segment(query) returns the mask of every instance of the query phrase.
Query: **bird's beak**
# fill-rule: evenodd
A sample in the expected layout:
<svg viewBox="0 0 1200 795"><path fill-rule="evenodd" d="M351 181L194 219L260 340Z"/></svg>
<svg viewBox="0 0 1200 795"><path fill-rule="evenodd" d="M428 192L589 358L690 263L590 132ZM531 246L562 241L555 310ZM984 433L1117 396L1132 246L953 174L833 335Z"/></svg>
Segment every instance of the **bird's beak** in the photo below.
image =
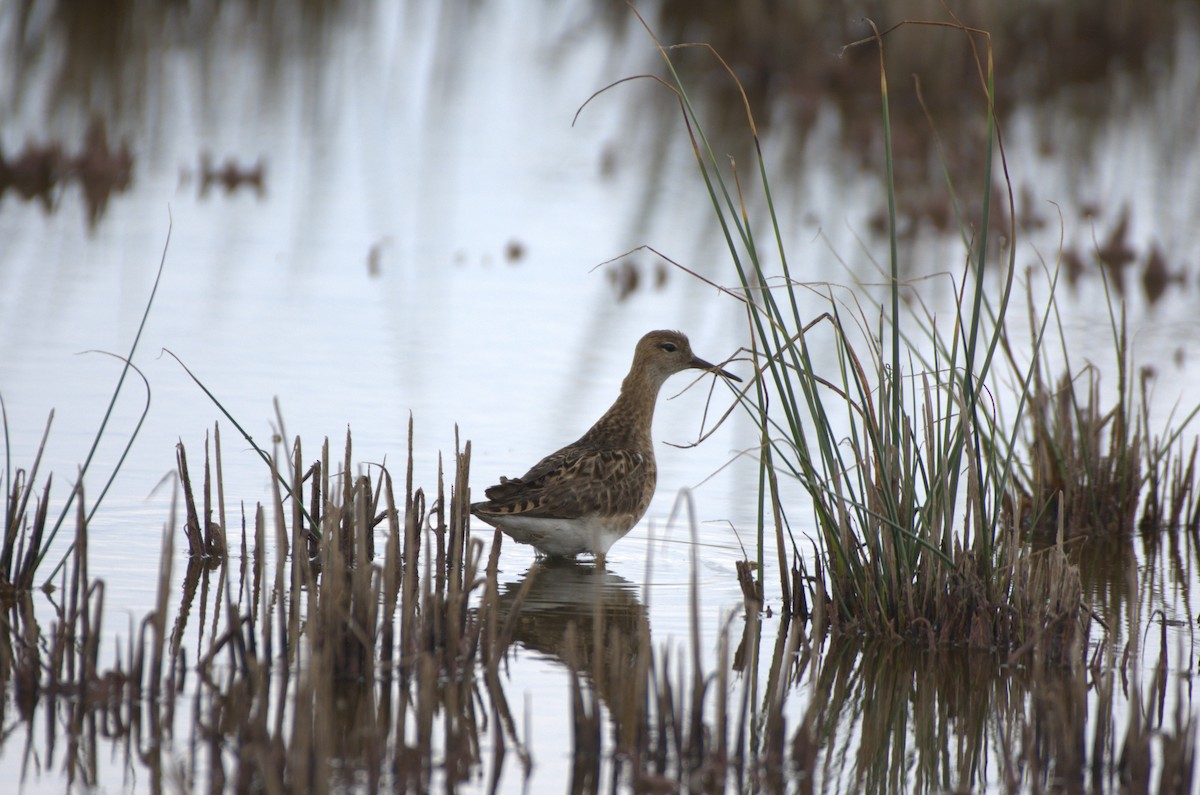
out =
<svg viewBox="0 0 1200 795"><path fill-rule="evenodd" d="M706 370L722 376L732 381L741 382L740 378L733 374L708 362L697 357L693 357L689 364L690 368Z"/></svg>

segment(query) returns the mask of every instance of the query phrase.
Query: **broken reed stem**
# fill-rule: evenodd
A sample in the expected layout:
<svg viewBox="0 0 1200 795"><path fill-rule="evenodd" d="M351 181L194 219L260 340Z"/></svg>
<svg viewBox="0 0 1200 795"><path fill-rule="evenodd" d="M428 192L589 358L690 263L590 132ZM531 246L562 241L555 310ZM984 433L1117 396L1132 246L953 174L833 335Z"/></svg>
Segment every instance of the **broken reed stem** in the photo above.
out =
<svg viewBox="0 0 1200 795"><path fill-rule="evenodd" d="M226 554L228 549L227 524L225 505L224 485L219 427L219 423L214 422L213 433L213 443L215 460L218 516L218 528L221 548Z"/></svg>
<svg viewBox="0 0 1200 795"><path fill-rule="evenodd" d="M203 547L206 554L213 550L217 550L217 543L214 537L213 528L212 490L210 473L211 471L209 441L208 435L206 433L204 448L203 512L202 519L203 541ZM224 554L223 545L219 553Z"/></svg>
<svg viewBox="0 0 1200 795"><path fill-rule="evenodd" d="M186 519L184 530L188 542L189 554L198 556L204 554L205 548L197 510L195 504L185 448L181 440L176 446L178 471L184 494L186 513Z"/></svg>

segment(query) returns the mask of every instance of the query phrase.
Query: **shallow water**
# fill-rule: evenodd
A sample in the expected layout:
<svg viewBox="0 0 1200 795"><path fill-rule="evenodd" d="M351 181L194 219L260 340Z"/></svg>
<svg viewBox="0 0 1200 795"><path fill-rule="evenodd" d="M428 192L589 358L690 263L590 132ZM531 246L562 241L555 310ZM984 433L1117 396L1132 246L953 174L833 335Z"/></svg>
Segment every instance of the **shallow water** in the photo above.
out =
<svg viewBox="0 0 1200 795"><path fill-rule="evenodd" d="M429 487L458 438L472 442L472 486L477 491L577 437L612 401L638 336L651 328L680 328L703 358L722 361L748 340L739 304L643 250L617 265L609 260L646 244L719 284L732 284L734 274L670 95L646 82L615 87L575 113L593 92L618 79L659 69L658 56L634 22L600 24L597 10L536 4L536 25L519 2L342 8L273 27L260 9L198 7L193 19L166 22L124 59L99 50L84 82L76 62L88 60L54 14L0 12L0 33L27 55L1 88L0 143L9 160L27 140L80 149L92 110L105 117L110 145L126 142L133 159L131 187L112 196L92 227L78 184L53 192L51 211L8 190L0 201L0 370L13 466L30 465L50 409L56 411L41 471L54 473L57 506L90 446L120 371L117 360L88 351L128 352L163 255L167 265L135 359L151 386L151 408L125 466L91 525L91 572L107 582L108 615L139 618L153 606L162 532L170 507L176 441L184 440L194 467L215 420L220 422L227 502L269 500L267 469L164 348L178 356L262 445L278 432L273 399L278 398L287 438L301 437L310 452L327 436L336 450L350 428L357 462L402 461L410 416L414 420L416 482ZM1187 364L1200 353L1193 277L1196 175L1195 28L1183 25L1168 69L1146 84L1117 73L1110 91L1134 112L1074 119L1066 99L1016 107L1004 131L1013 182L1047 223L1020 242L1018 266L1055 261L1061 239L1084 252L1114 229L1123 206L1131 208L1128 239L1140 264L1154 241L1183 278L1152 303L1129 271L1129 316L1139 360L1154 367L1157 417L1196 390ZM669 401L688 382L680 375L665 388L655 421L660 488L645 521L611 551L604 580L627 613L648 621L655 641L687 642L692 544L698 553L705 658L711 666L719 627L742 606L733 564L754 547L757 481L754 428L739 413L695 449L675 448L699 437L708 395L707 380ZM863 165L831 103L816 102L815 121L801 137L785 123L764 130L767 158L778 152L781 177L772 184L793 265L807 281L874 279L872 262L886 260L886 241L869 230L884 196L879 173ZM570 777L565 671L553 653L530 635L509 672L508 697L532 713L533 786ZM1093 272L1063 293L1072 357L1111 368L1111 339L1102 283ZM90 501L99 493L142 409L144 388L129 381L84 484ZM919 224L904 249L916 275L962 272L962 243ZM1191 566L1173 577L1143 558L1142 614L1161 608L1186 625ZM250 173L262 162L262 187L202 188L203 153ZM514 588L534 561L531 553L509 544L501 561L502 582ZM1178 673L1191 679L1191 632L1172 624ZM839 760L864 752L851 697ZM672 512L684 487L692 488L698 538ZM945 308L954 294L948 278L923 282L930 305ZM830 760L823 774L829 791L854 791L851 775ZM26 777L23 792L59 791L62 782L50 771ZM101 778L110 788L144 791L145 781L124 779L116 762ZM544 598L548 610L581 591L565 576ZM938 786L923 771L902 766L893 785ZM0 769L15 777L22 757L10 744L0 751ZM719 388L707 413L709 426L730 400ZM106 624L110 641L129 636L123 618ZM796 687L818 692L821 678L811 671ZM823 662L831 672L879 663ZM975 782L998 786L994 770Z"/></svg>

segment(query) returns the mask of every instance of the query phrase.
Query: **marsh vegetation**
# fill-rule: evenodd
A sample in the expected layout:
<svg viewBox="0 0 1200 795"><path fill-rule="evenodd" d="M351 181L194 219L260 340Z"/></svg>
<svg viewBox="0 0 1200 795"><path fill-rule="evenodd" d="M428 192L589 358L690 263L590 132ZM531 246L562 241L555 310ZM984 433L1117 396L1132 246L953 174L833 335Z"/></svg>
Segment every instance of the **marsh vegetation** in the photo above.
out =
<svg viewBox="0 0 1200 795"><path fill-rule="evenodd" d="M1191 792L1195 778L1193 566L1200 557L1194 407L1155 394L1156 371L1138 357L1129 266L1139 262L1145 304L1192 289L1172 268L1187 252L1137 242L1127 209L1079 243L1063 225L1057 248L1022 254L1024 237L1051 224L1011 182L1007 129L1024 102L1046 103L1104 70L1083 55L1063 60L1059 86L1034 69L1006 67L1034 24L1071 42L1090 18L1131 70L1155 68L1161 13L1071 8L1054 22L1024 15L840 31L844 70L834 74L750 9L738 28L707 3L688 21L666 2L639 41L695 40L694 25L759 34L747 44L711 37L714 46L663 47L651 101L667 107L655 130L689 145L701 182L678 195L711 204L724 270L675 263L643 248L605 265L619 303L631 313L645 296L689 288L737 318L742 370L755 376L707 396L707 417L750 431L736 458L753 472L738 488L737 542L719 548L687 490L632 555L608 563L528 561L488 528L470 526L473 429L442 459L410 416L400 467L359 437L334 444L288 435L278 406L270 445L254 442L210 362L186 386L227 417L208 431L176 426L172 474L157 487L171 505L148 532L158 546L151 602L133 606L114 595L129 572L97 574L97 548L122 541L98 526L127 451L76 473L44 470L51 424L27 461L5 455L5 534L0 552L0 755L25 789L246 792L505 791L560 785L573 791L776 791ZM781 196L795 155L770 144L782 120L759 111L779 89L834 96L844 135L879 185L861 246L871 270L812 274L792 247L798 222ZM82 203L93 234L117 208L141 153L98 128L81 148L44 138L0 162L0 184L51 210L91 172L111 176L103 201ZM204 155L179 181L270 195L262 159L229 159L224 173ZM1081 282L1105 320L1084 354L1072 343L1072 301ZM99 447L119 394L135 391L149 301L92 449ZM230 458L254 460L267 494L226 477ZM625 101L621 82L585 102L578 119ZM307 347L306 386L330 382L320 345ZM387 241L370 246L369 279L390 267ZM937 266L914 262L931 230L941 240ZM537 250L510 241L508 265L527 269ZM476 363L477 379L497 383L501 375ZM911 73L938 77L897 88ZM533 696L523 670L544 681ZM825 237L834 260L850 256Z"/></svg>

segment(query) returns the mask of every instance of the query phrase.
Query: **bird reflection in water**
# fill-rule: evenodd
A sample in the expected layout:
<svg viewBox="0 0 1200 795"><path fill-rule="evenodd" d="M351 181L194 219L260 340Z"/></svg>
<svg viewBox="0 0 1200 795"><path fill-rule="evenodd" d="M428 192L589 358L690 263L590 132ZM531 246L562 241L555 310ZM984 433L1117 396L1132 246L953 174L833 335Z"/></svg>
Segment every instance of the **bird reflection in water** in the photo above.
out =
<svg viewBox="0 0 1200 795"><path fill-rule="evenodd" d="M571 672L575 745L572 792L593 789L599 775L601 718L597 705L604 704L613 723L618 747L629 748L635 744L638 719L644 720L644 690L650 658L650 632L647 611L638 596L638 589L632 582L592 562L547 558L535 563L520 580L506 585L498 598L502 616L516 607L520 610L513 628L513 641L566 667ZM529 588L522 602L519 595L524 587Z"/></svg>

